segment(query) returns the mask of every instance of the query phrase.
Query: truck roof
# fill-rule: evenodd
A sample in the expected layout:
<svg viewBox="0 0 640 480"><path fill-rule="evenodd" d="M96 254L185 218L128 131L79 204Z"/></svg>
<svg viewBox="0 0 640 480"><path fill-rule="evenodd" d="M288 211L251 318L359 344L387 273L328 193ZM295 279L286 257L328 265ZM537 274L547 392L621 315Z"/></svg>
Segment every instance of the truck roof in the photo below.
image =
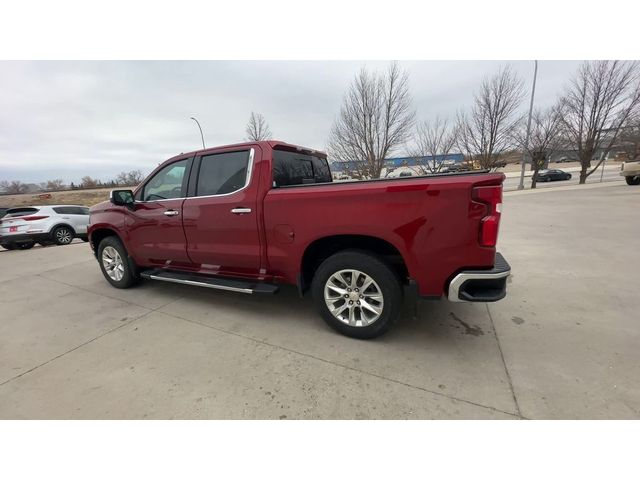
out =
<svg viewBox="0 0 640 480"><path fill-rule="evenodd" d="M265 141L255 141L232 144L222 145L209 148L195 150L190 152L185 152L168 159L171 160L177 157L199 154L201 155L218 150L223 149L241 147L248 147L258 145L273 149L277 147L287 150L298 151L319 156L325 158L328 156L325 152L292 144L278 140L269 140Z"/></svg>

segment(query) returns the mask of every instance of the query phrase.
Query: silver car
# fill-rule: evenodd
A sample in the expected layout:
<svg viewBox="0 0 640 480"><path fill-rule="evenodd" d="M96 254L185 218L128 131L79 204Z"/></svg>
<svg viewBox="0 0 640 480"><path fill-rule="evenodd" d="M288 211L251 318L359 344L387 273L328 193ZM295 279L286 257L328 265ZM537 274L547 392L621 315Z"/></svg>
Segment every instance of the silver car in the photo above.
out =
<svg viewBox="0 0 640 480"><path fill-rule="evenodd" d="M8 250L19 249L30 249L36 242L42 245L53 244L63 245L71 243L73 239L77 237L87 241L87 229L89 222L89 207L74 205L53 205L45 206L17 207L8 210L5 216L0 219L0 245Z"/></svg>

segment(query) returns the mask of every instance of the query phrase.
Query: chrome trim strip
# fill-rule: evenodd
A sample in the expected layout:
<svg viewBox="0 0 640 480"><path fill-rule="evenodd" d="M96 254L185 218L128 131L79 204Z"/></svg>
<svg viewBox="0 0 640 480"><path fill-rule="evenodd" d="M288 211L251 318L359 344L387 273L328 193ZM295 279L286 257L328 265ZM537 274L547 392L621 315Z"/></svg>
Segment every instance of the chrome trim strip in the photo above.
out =
<svg viewBox="0 0 640 480"><path fill-rule="evenodd" d="M195 281L189 280L184 280L165 277L158 276L154 275L148 275L150 279L169 282L174 283L184 284L209 288L221 290L230 291L249 294L253 294L253 290L244 288L231 287L218 285L214 285L202 282Z"/></svg>
<svg viewBox="0 0 640 480"><path fill-rule="evenodd" d="M506 271L495 273L487 273L473 272L475 273L462 272L456 275L449 284L448 295L448 300L452 302L468 302L459 298L459 290L463 283L468 280L492 280L504 278L510 276L510 269Z"/></svg>

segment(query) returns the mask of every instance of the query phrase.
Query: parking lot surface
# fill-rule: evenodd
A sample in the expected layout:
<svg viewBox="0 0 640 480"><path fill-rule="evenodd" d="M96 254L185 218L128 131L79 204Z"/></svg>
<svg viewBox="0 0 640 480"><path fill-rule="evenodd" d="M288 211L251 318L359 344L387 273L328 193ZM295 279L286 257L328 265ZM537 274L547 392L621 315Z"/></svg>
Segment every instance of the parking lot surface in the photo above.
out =
<svg viewBox="0 0 640 480"><path fill-rule="evenodd" d="M59 418L138 419L147 418L282 419L436 418L440 419L597 418L640 418L640 317L638 313L640 258L636 252L640 235L640 189L617 183L603 188L582 187L506 193L499 248L513 267L507 298L495 304L452 304L445 301L419 303L417 312L408 305L402 320L387 336L368 342L342 337L328 328L314 311L309 298L299 299L294 288L284 288L274 297L250 296L148 281L130 290L116 290L106 283L86 243L0 253L0 419Z"/></svg>

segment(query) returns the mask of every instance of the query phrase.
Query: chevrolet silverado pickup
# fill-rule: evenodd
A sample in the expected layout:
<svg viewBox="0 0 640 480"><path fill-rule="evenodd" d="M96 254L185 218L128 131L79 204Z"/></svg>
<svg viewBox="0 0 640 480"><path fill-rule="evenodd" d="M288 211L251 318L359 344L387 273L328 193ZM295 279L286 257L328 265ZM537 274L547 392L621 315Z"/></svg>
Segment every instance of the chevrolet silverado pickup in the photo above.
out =
<svg viewBox="0 0 640 480"><path fill-rule="evenodd" d="M109 200L90 208L89 242L106 280L116 288L129 288L141 279L179 283L248 294L275 293L282 284L296 285L301 295L310 290L318 311L330 327L354 338L373 338L387 331L400 316L404 297L437 299L444 296L454 302L490 302L504 298L510 266L496 250L501 211L503 174L486 172L454 173L362 181L333 182L326 154L282 142L266 141L217 147L179 155L162 163L134 190L113 190Z"/></svg>

